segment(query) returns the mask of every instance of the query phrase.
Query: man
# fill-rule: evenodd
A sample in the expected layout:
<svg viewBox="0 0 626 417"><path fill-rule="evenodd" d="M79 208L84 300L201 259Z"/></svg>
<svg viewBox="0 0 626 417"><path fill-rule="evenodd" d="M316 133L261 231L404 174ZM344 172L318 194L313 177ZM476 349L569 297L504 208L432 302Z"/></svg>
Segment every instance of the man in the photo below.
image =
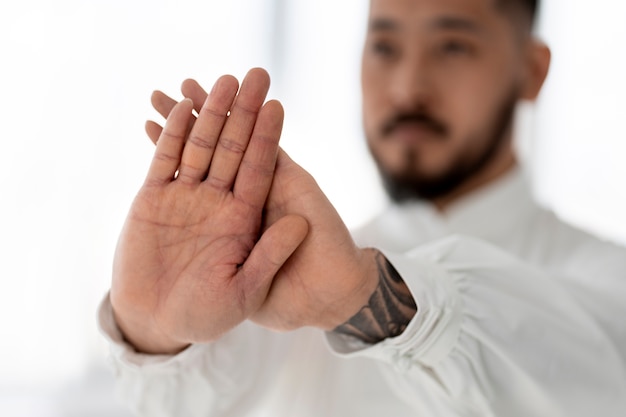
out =
<svg viewBox="0 0 626 417"><path fill-rule="evenodd" d="M312 178L277 147L283 115L279 102L264 102L270 81L264 70L251 69L240 87L232 76L221 77L208 95L193 80L182 84L186 99L179 103L158 92L152 102L167 119L164 128L149 122L147 132L158 145L148 175L131 209L117 248L111 292L100 309L100 325L113 343L113 355L122 394L142 416L383 416L620 416L626 408L626 328L621 319L626 311L626 251L564 224L533 202L512 150L512 119L516 102L537 97L549 67L549 50L530 35L536 4L520 0L371 0L362 71L364 127L369 145L393 204L367 225L351 235Z"/></svg>

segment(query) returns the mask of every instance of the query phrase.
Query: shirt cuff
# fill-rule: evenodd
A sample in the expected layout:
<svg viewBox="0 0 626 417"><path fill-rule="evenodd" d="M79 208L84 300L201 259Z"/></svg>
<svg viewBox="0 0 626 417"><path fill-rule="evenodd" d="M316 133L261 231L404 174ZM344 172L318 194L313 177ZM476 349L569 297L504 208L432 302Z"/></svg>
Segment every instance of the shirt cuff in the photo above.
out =
<svg viewBox="0 0 626 417"><path fill-rule="evenodd" d="M420 248L406 254L398 254L382 250L382 252L399 273L408 287L417 305L418 310L403 333L395 337L386 339L375 345L370 345L354 337L327 332L326 339L331 350L337 355L343 357L354 357L361 356L368 357L389 363L402 371L407 371L416 364L432 368L447 357L456 345L460 333L463 309L462 300L458 290L460 275L444 269L439 264L449 250L450 242L446 241Z"/></svg>
<svg viewBox="0 0 626 417"><path fill-rule="evenodd" d="M194 350L194 344L176 355L158 355L142 353L135 350L133 346L126 341L115 320L109 294L108 292L100 304L98 311L98 323L100 331L110 344L110 351L114 364L123 366L127 368L137 368L152 367L162 370L181 361Z"/></svg>

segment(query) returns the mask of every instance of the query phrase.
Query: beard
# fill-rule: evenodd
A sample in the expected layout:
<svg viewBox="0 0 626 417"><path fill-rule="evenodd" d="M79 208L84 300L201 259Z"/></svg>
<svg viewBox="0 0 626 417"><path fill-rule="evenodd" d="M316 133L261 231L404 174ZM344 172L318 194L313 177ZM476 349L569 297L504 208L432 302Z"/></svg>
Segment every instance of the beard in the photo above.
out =
<svg viewBox="0 0 626 417"><path fill-rule="evenodd" d="M425 175L420 173L415 169L419 157L417 149L409 148L404 157L403 170L395 172L385 168L380 160L370 147L370 151L376 163L385 191L393 202L400 203L411 200L431 200L451 194L470 178L484 169L492 160L498 152L508 141L508 134L512 128L515 111L519 95L517 88L512 88L498 107L494 116L482 135L472 135L466 143L485 143L477 153L462 155L444 172L438 175ZM419 109L411 114L400 114L383 127L382 132L383 137L389 134L399 125L403 123L420 123L437 135L439 140L445 140L449 130L445 124L433 118L425 111ZM481 137L487 141L481 142Z"/></svg>

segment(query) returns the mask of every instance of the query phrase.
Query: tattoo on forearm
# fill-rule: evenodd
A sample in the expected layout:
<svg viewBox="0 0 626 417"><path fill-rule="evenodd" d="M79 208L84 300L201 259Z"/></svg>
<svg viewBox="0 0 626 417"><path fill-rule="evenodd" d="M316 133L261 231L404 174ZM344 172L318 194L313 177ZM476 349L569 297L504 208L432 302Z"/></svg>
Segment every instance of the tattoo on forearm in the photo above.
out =
<svg viewBox="0 0 626 417"><path fill-rule="evenodd" d="M377 343L386 338L397 336L403 332L410 321L417 311L417 307L414 300L402 278L396 270L381 252L377 251L376 262L379 274L379 283L368 302L361 310L345 323L335 328L333 332L354 336L368 343Z"/></svg>

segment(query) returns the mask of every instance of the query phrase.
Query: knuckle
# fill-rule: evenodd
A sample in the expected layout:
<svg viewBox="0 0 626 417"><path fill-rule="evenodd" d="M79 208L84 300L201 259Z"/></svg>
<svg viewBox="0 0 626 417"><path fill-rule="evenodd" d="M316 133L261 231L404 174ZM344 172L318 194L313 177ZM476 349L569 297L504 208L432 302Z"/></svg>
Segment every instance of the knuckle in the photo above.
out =
<svg viewBox="0 0 626 417"><path fill-rule="evenodd" d="M208 150L212 150L215 148L215 144L212 141L205 138L197 134L192 133L189 137L187 143L196 146L200 148Z"/></svg>
<svg viewBox="0 0 626 417"><path fill-rule="evenodd" d="M241 163L242 168L248 171L256 178L265 178L273 176L274 172L273 167L269 167L263 164L258 162L248 161L244 159Z"/></svg>
<svg viewBox="0 0 626 417"><path fill-rule="evenodd" d="M178 155L174 155L166 152L161 151L157 151L154 156L155 159L159 161L168 162L174 162L178 161Z"/></svg>
<svg viewBox="0 0 626 417"><path fill-rule="evenodd" d="M159 139L165 139L175 141L181 141L185 138L180 134L172 133L169 129L165 128L161 133L161 138Z"/></svg>
<svg viewBox="0 0 626 417"><path fill-rule="evenodd" d="M201 108L200 113L209 117L213 118L222 119L226 118L226 112L221 111L218 109L210 107L205 105Z"/></svg>
<svg viewBox="0 0 626 417"><path fill-rule="evenodd" d="M262 144L263 145L275 145L278 141L279 138L274 136L258 134L254 134L251 140L253 140Z"/></svg>
<svg viewBox="0 0 626 417"><path fill-rule="evenodd" d="M241 101L236 101L233 106L233 111L238 111L243 113L247 115L250 115L256 117L256 116L259 112L259 108L255 106L250 106L240 102Z"/></svg>
<svg viewBox="0 0 626 417"><path fill-rule="evenodd" d="M147 190L158 188L163 186L164 185L164 181L163 180L159 180L152 178L148 178L144 181L143 188Z"/></svg>
<svg viewBox="0 0 626 417"><path fill-rule="evenodd" d="M206 180L207 184L213 188L220 190L230 188L230 182L225 179L214 175L210 175Z"/></svg>
<svg viewBox="0 0 626 417"><path fill-rule="evenodd" d="M222 137L219 141L219 146L225 150L232 153L239 154L243 154L246 148L245 145L234 139L227 137Z"/></svg>
<svg viewBox="0 0 626 417"><path fill-rule="evenodd" d="M203 170L187 165L182 166L178 173L176 180L184 184L191 184L197 181L203 174Z"/></svg>

